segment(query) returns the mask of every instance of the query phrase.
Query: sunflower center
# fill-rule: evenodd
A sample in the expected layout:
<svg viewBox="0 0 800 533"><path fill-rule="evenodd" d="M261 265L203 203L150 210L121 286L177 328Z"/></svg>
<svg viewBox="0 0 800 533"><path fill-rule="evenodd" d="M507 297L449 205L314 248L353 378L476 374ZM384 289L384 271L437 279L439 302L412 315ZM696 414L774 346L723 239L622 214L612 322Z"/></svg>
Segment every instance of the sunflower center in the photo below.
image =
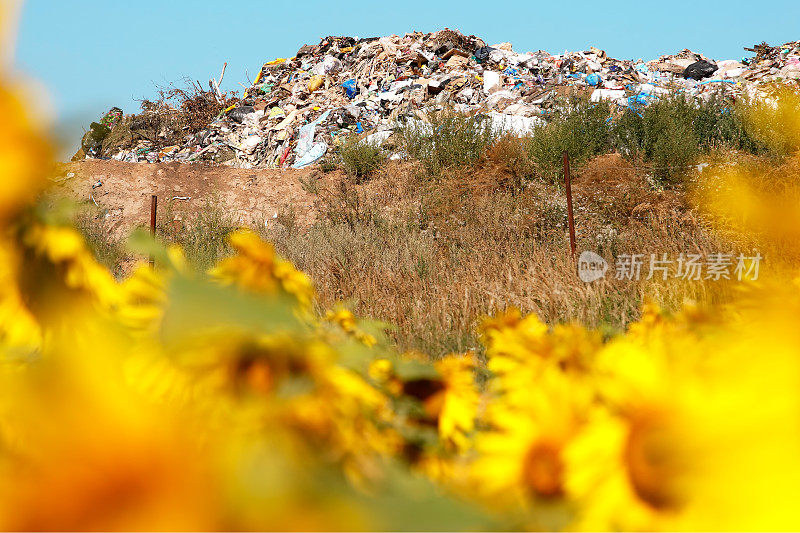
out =
<svg viewBox="0 0 800 533"><path fill-rule="evenodd" d="M274 378L273 372L268 362L262 359L246 357L240 359L234 364L233 373L234 383L238 387L261 393L267 393L272 389Z"/></svg>
<svg viewBox="0 0 800 533"><path fill-rule="evenodd" d="M667 417L657 413L649 413L644 416L634 417L624 452L624 457L630 482L638 497L656 510L675 510L681 507L684 502L684 496L680 487L680 481L686 470L687 464L684 446L671 427Z"/></svg>
<svg viewBox="0 0 800 533"><path fill-rule="evenodd" d="M549 498L557 497L563 494L563 477L564 467L562 459L560 446L553 442L541 441L532 446L525 456L523 466L523 482L528 488L540 497Z"/></svg>

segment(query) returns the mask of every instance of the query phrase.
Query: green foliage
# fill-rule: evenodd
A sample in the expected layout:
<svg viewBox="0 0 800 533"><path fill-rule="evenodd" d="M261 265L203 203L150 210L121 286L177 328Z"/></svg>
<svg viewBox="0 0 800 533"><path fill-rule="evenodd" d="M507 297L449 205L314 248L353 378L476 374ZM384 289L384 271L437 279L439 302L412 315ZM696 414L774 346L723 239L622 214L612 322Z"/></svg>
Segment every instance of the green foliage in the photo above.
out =
<svg viewBox="0 0 800 533"><path fill-rule="evenodd" d="M701 147L704 151L710 148L726 148L745 151L756 154L764 152L767 147L753 136L747 124L746 113L750 106L745 102L734 103L725 99L721 92L712 94L710 99L701 101L692 111L692 122Z"/></svg>
<svg viewBox="0 0 800 533"><path fill-rule="evenodd" d="M551 181L560 180L563 172L562 155L565 151L569 154L572 167L579 167L595 156L610 150L610 130L607 122L610 115L609 105L605 103L591 103L584 99L571 98L551 119L545 126L537 128L527 142L527 151L538 176Z"/></svg>
<svg viewBox="0 0 800 533"><path fill-rule="evenodd" d="M330 158L326 158L321 161L320 165L320 169L325 173L332 172L338 168L336 161Z"/></svg>
<svg viewBox="0 0 800 533"><path fill-rule="evenodd" d="M734 104L724 98L719 92L704 100L691 99L680 93L655 99L649 105L626 110L616 122L613 129L613 142L616 148L627 156L654 165L654 177L663 184L675 183L684 175L688 166L701 154L716 148L726 148L756 153L762 152L764 148L748 131L744 121L745 104Z"/></svg>
<svg viewBox="0 0 800 533"><path fill-rule="evenodd" d="M663 183L668 183L676 180L683 174L685 166L691 163L700 152L698 141L689 114L691 105L683 98L661 99L644 108L637 110L626 110L614 128L616 144L624 155L655 165L654 178Z"/></svg>
<svg viewBox="0 0 800 533"><path fill-rule="evenodd" d="M347 140L340 150L340 157L343 168L347 175L357 183L361 183L370 177L383 163L386 159L386 155L381 147L366 142L353 137Z"/></svg>
<svg viewBox="0 0 800 533"><path fill-rule="evenodd" d="M399 128L400 145L412 157L420 161L429 176L438 177L446 170L475 163L481 158L497 136L485 116L471 116L456 112L450 108L430 114L429 123L411 123Z"/></svg>
<svg viewBox="0 0 800 533"><path fill-rule="evenodd" d="M526 181L537 178L547 181L560 181L562 177L562 153L568 152L573 169L578 169L593 157L617 150L632 159L652 166L654 179L665 185L678 182L698 156L720 148L737 150L757 154L773 151L747 118L753 107L746 102L736 102L719 91L700 99L688 98L683 92L651 99L649 103L619 113L606 102L593 103L582 97L571 97L561 103L548 118L548 122L523 139L516 141L509 139L488 127L484 118L456 113L451 109L432 114L429 123L413 123L400 128L401 145L409 155L421 162L428 176L437 177L445 170L473 164L486 154L491 161L506 167L517 189Z"/></svg>

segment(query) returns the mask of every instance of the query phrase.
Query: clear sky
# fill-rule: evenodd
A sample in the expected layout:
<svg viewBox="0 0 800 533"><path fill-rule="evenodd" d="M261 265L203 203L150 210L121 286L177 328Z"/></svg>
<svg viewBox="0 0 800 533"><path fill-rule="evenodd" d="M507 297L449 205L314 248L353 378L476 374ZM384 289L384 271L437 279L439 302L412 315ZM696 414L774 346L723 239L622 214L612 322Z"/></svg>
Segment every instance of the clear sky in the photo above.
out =
<svg viewBox="0 0 800 533"><path fill-rule="evenodd" d="M23 6L16 55L17 67L45 84L52 96L61 132L76 146L83 127L116 104L127 113L138 111L138 99L155 96L156 88L189 77L207 85L209 77L217 77L224 62L229 62L222 90L242 89L238 84L254 77L263 62L278 57L292 56L302 44L316 44L323 35L374 36L452 28L480 36L490 44L510 40L518 51L543 49L553 53L597 46L616 58L647 59L688 48L717 59L741 58L745 53L741 48L765 40L772 45L800 39L800 0L709 0L527 1L380 0L227 1L187 0L28 0Z"/></svg>

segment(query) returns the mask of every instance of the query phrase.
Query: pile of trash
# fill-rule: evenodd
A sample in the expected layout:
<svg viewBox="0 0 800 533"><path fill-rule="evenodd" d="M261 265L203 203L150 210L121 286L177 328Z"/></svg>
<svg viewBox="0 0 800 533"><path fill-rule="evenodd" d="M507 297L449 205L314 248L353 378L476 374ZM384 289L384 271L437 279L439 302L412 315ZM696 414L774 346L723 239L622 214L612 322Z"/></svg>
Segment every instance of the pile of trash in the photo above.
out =
<svg viewBox="0 0 800 533"><path fill-rule="evenodd" d="M755 94L765 83L800 83L800 41L772 47L764 43L747 49L756 57L717 62L688 50L651 61L614 59L598 48L554 55L542 51L519 53L508 43L489 45L479 38L448 29L432 33L417 33L377 38L325 37L316 45L305 45L291 58L280 58L267 62L240 98L231 99L219 92L219 81L211 79L208 92L197 85L194 95L183 94L182 106L172 106L166 101L148 104L139 115L123 116L116 107L87 133L76 158L97 157L133 162L206 161L240 167L302 168L321 160L331 148L354 134L371 143L385 143L399 124L426 121L429 113L446 107L465 113L485 115L494 129L519 135L527 134L543 123L565 95L583 91L594 101L609 100L621 108L638 108L665 94L680 90L701 99L721 90L734 97ZM214 110L207 123L188 111L196 101ZM192 120L181 120L181 115L191 115Z"/></svg>

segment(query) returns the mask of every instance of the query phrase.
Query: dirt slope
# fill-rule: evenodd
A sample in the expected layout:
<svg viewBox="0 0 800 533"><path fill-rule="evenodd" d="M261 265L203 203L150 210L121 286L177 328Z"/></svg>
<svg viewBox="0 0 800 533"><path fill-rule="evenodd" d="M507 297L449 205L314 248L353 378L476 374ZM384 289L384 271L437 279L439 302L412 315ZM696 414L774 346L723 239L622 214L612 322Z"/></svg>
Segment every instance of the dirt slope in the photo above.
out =
<svg viewBox="0 0 800 533"><path fill-rule="evenodd" d="M116 236L122 236L136 226L149 224L150 200L151 194L158 195L159 215L164 216L169 206L177 217L202 208L206 202L215 202L237 222L248 225L269 223L276 214L292 210L298 224L309 225L315 218L314 196L303 189L301 179L309 179L317 170L236 169L227 167L172 163L154 164L139 164L114 161L87 160L59 165L53 180L55 193L94 203L106 212L107 226Z"/></svg>

